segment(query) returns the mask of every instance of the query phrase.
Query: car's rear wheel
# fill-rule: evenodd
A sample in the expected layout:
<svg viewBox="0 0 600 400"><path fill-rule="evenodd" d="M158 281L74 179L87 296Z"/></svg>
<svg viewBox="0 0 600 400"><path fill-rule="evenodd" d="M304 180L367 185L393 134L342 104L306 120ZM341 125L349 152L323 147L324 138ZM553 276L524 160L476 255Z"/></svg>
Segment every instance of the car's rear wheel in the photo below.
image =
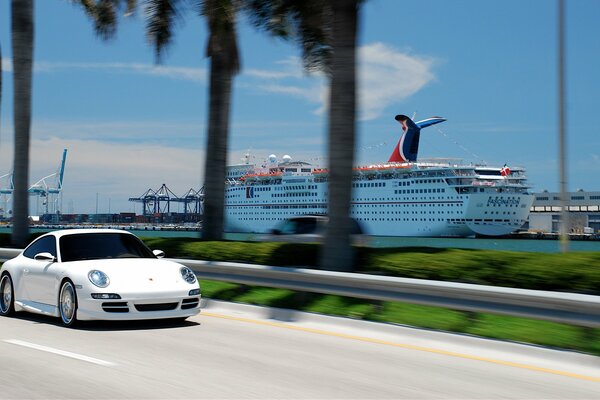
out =
<svg viewBox="0 0 600 400"><path fill-rule="evenodd" d="M11 316L14 312L14 289L11 277L8 273L4 273L0 279L0 315L5 316Z"/></svg>
<svg viewBox="0 0 600 400"><path fill-rule="evenodd" d="M76 315L77 313L77 297L75 289L73 285L70 281L65 281L61 286L59 297L59 311L61 319L62 324L67 327L71 327L75 325L77 321Z"/></svg>

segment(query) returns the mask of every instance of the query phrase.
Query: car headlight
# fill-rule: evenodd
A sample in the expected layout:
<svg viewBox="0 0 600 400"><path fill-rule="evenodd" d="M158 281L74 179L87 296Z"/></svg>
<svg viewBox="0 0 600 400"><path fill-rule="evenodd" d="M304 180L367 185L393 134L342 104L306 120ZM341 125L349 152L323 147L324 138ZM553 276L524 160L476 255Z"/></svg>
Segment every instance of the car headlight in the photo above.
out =
<svg viewBox="0 0 600 400"><path fill-rule="evenodd" d="M93 284L98 287L103 288L107 287L109 285L110 281L110 280L107 275L103 272L98 270L91 270L88 274L88 278L92 284Z"/></svg>
<svg viewBox="0 0 600 400"><path fill-rule="evenodd" d="M181 267L180 272L182 277L186 282L191 284L196 283L196 277L194 273L190 268L186 267Z"/></svg>

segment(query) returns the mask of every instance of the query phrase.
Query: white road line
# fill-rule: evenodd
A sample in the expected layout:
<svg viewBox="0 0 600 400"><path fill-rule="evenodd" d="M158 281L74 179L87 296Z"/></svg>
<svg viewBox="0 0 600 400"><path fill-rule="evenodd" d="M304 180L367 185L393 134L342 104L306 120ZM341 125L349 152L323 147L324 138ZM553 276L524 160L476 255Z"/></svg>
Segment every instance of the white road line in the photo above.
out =
<svg viewBox="0 0 600 400"><path fill-rule="evenodd" d="M16 345L34 349L46 352L87 362L103 366L114 366L117 364L114 363L87 356L65 351L49 347L36 344L14 339L5 339L4 342Z"/></svg>

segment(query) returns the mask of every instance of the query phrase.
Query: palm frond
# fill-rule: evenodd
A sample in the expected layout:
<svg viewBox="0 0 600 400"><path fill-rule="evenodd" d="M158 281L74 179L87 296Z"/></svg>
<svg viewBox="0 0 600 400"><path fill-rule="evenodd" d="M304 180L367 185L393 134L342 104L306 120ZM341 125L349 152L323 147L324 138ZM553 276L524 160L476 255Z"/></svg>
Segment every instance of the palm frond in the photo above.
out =
<svg viewBox="0 0 600 400"><path fill-rule="evenodd" d="M180 8L182 5L182 0L146 0L145 10L146 30L147 39L154 48L156 61L160 63L163 53L168 46L172 43L175 25L181 16Z"/></svg>
<svg viewBox="0 0 600 400"><path fill-rule="evenodd" d="M331 7L329 1L319 0L244 0L243 9L251 22L255 27L276 37L297 42L302 50L302 57L305 69L310 72L317 71L328 71L331 54Z"/></svg>
<svg viewBox="0 0 600 400"><path fill-rule="evenodd" d="M236 22L236 14L240 7L240 2L235 0L203 0L200 4L201 8L199 13L206 18L209 30L209 38L206 52L206 56L210 58L218 55L233 75L240 71L240 62L239 51L237 43Z"/></svg>
<svg viewBox="0 0 600 400"><path fill-rule="evenodd" d="M94 24L94 28L96 33L101 39L106 40L113 38L116 33L118 20L118 16L124 7L124 15L131 15L137 7L137 0L73 0L72 2L82 7L85 12Z"/></svg>

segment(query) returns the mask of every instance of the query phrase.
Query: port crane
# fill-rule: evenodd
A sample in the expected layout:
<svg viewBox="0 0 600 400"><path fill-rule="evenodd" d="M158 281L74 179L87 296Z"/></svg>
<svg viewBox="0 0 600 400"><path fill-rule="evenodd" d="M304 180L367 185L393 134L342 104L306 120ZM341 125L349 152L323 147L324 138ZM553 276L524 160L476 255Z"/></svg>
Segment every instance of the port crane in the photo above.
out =
<svg viewBox="0 0 600 400"><path fill-rule="evenodd" d="M6 218L8 213L8 206L10 198L14 190L13 176L12 172L0 176L0 182L7 182L4 184L0 184L0 217Z"/></svg>
<svg viewBox="0 0 600 400"><path fill-rule="evenodd" d="M67 149L64 149L63 152L61 162L58 169L55 173L45 176L29 187L28 191L30 195L38 196L38 201L42 198L42 205L45 206L45 214L49 214L50 212L55 213L59 211L58 205L59 197L62 191L64 173L66 161Z"/></svg>

